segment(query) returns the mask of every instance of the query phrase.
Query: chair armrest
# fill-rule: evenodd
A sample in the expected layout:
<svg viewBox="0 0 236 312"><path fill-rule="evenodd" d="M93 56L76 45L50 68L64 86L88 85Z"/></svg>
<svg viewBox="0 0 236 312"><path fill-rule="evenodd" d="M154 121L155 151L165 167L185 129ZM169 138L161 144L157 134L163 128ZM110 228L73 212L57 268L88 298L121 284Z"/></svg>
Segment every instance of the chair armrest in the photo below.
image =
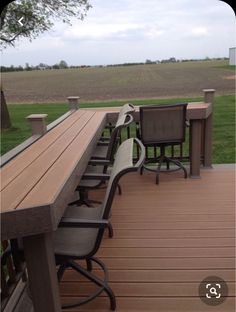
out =
<svg viewBox="0 0 236 312"><path fill-rule="evenodd" d="M82 179L99 180L104 181L109 180L110 176L109 174L99 173L85 173L82 177Z"/></svg>
<svg viewBox="0 0 236 312"><path fill-rule="evenodd" d="M91 165L103 165L103 166L107 165L107 166L112 164L114 162L104 159L91 159L88 164Z"/></svg>
<svg viewBox="0 0 236 312"><path fill-rule="evenodd" d="M97 143L98 146L108 146L109 144L109 142L99 141Z"/></svg>
<svg viewBox="0 0 236 312"><path fill-rule="evenodd" d="M106 124L105 129L114 129L116 127L113 125L107 125Z"/></svg>
<svg viewBox="0 0 236 312"><path fill-rule="evenodd" d="M63 217L60 222L58 226L59 227L80 228L104 228L108 227L109 222L108 221L103 219L101 220L86 219L72 218Z"/></svg>
<svg viewBox="0 0 236 312"><path fill-rule="evenodd" d="M110 141L110 137L101 137L98 142L101 141L101 142L106 141Z"/></svg>
<svg viewBox="0 0 236 312"><path fill-rule="evenodd" d="M134 140L137 144L141 152L141 153L137 162L135 165L136 168L138 168L144 163L146 155L145 150L145 148L141 141L137 138L134 138Z"/></svg>
<svg viewBox="0 0 236 312"><path fill-rule="evenodd" d="M128 119L125 123L124 121L123 127L126 127L132 123L134 119L132 115L130 114L126 114L126 119Z"/></svg>

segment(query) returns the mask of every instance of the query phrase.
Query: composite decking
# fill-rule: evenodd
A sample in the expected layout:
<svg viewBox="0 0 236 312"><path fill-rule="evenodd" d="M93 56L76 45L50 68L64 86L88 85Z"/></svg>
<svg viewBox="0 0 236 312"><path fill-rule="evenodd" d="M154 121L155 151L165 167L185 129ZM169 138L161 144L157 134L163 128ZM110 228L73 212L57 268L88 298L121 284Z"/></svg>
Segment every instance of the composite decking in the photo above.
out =
<svg viewBox="0 0 236 312"><path fill-rule="evenodd" d="M112 209L112 216L111 220L114 228L114 237L110 240L106 234L97 256L103 259L109 270L109 283L116 295L117 301L117 311L127 312L132 311L194 311L235 312L235 292L234 288L235 276L235 248L235 200L234 196L235 180L235 173L233 165L216 165L213 170L201 170L202 179L183 179L180 172L161 175L160 184L155 186L155 178L153 173L145 172L142 177L138 174L130 174L122 178L121 184L123 192L122 196L116 195ZM198 295L199 283L208 276L219 276L227 282L229 289L229 297L220 306L208 306L201 301ZM71 270L68 269L60 286L62 302L73 301L91 292L94 287ZM81 307L70 309L74 311L109 311L109 300L103 293L100 297ZM90 194L94 198L103 198L104 189ZM95 270L99 276L100 271Z"/></svg>

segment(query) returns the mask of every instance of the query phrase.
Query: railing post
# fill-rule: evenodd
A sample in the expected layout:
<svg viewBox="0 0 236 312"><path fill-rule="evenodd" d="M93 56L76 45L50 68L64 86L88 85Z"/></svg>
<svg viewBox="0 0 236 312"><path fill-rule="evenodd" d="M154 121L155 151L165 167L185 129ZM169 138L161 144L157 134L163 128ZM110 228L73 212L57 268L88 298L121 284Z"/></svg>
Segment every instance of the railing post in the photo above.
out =
<svg viewBox="0 0 236 312"><path fill-rule="evenodd" d="M211 103L213 104L214 95L215 93L215 89L203 89L204 95L204 102L207 103Z"/></svg>
<svg viewBox="0 0 236 312"><path fill-rule="evenodd" d="M32 135L44 135L47 131L46 120L47 114L32 114L26 117L26 118L30 123L31 127Z"/></svg>
<svg viewBox="0 0 236 312"><path fill-rule="evenodd" d="M78 110L79 108L79 96L71 96L67 97L67 98L70 109L71 110Z"/></svg>
<svg viewBox="0 0 236 312"><path fill-rule="evenodd" d="M190 143L190 177L196 179L200 178L200 169L201 149L201 140L202 124L201 119L191 119L190 122L190 137L189 135Z"/></svg>
<svg viewBox="0 0 236 312"><path fill-rule="evenodd" d="M203 167L206 168L212 168L212 147L213 127L213 103L215 91L215 89L205 89L203 90L204 94L204 102L207 103L211 103L212 107L212 112L209 116L205 121L204 128L204 148Z"/></svg>

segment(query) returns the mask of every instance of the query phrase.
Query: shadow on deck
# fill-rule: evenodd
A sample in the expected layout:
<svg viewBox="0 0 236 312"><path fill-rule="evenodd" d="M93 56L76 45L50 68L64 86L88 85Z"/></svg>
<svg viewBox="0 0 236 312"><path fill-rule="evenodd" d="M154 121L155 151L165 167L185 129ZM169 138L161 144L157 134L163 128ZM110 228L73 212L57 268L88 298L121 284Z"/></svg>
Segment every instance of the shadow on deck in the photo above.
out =
<svg viewBox="0 0 236 312"><path fill-rule="evenodd" d="M122 196L116 195L112 210L112 222L114 229L114 239L105 238L97 256L103 260L109 269L109 283L116 295L117 301L117 311L215 311L235 311L235 293L234 289L235 273L234 249L235 243L234 170L232 165L216 165L213 170L201 170L202 179L183 179L181 172L161 175L159 187L155 185L155 174L146 172L141 176L137 174L129 174L122 179L121 184L123 192ZM229 289L229 297L220 305L214 307L203 304L198 295L198 288L201 281L205 278L213 275L223 278L227 282ZM84 296L93 290L93 286L73 271L68 270L60 287L63 302L73 301L80 296ZM89 303L72 311L109 311L109 300L103 295ZM104 191L100 190L90 194L90 197L98 199L102 197Z"/></svg>

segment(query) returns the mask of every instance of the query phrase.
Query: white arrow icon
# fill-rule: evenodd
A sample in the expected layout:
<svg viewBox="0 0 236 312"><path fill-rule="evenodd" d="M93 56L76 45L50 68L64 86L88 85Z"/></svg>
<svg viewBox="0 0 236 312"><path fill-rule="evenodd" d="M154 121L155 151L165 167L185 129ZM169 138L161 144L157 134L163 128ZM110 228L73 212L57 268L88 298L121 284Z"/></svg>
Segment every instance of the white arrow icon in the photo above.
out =
<svg viewBox="0 0 236 312"><path fill-rule="evenodd" d="M23 17L21 17L18 21L21 26L23 26L22 19L23 21Z"/></svg>

